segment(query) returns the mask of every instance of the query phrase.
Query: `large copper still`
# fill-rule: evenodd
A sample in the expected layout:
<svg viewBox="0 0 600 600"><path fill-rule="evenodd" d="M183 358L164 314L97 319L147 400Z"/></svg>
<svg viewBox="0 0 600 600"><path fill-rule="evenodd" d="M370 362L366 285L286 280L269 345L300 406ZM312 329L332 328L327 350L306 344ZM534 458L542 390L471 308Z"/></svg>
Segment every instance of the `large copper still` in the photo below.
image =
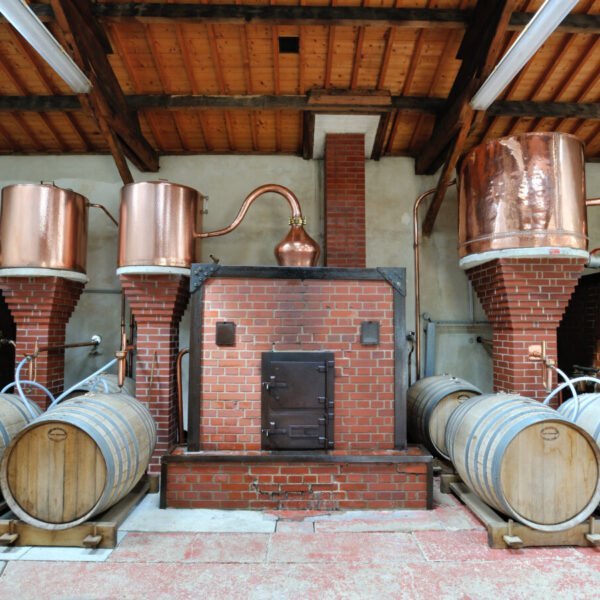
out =
<svg viewBox="0 0 600 600"><path fill-rule="evenodd" d="M287 266L315 266L319 255L319 246L304 230L305 221L297 198L290 190L280 185L270 184L260 186L247 196L233 222L227 227L209 232L200 232L201 221L200 202L201 195L193 188L164 181L131 183L123 187L121 197L118 268L153 266L187 268L196 260L195 240L225 235L239 226L252 203L263 194L271 192L279 194L285 198L291 209L290 230L274 251L279 265Z"/></svg>
<svg viewBox="0 0 600 600"><path fill-rule="evenodd" d="M53 184L16 184L5 187L2 191L2 205L0 213L0 268L5 269L51 269L85 273L86 265L88 219L86 198L78 193L58 187Z"/></svg>
<svg viewBox="0 0 600 600"><path fill-rule="evenodd" d="M558 254L562 248L567 253L585 256L587 247L587 232L583 144L577 137L561 133L528 133L520 135L492 140L480 145L467 154L462 163L459 176L459 252L462 266L470 261L464 258L473 254L482 259L500 250L505 257L515 250L547 248Z"/></svg>
<svg viewBox="0 0 600 600"><path fill-rule="evenodd" d="M190 187L165 181L151 181L128 184L123 187L121 193L118 259L118 267L147 267L151 266L189 268L196 257L194 237L194 229L201 226L200 193Z"/></svg>

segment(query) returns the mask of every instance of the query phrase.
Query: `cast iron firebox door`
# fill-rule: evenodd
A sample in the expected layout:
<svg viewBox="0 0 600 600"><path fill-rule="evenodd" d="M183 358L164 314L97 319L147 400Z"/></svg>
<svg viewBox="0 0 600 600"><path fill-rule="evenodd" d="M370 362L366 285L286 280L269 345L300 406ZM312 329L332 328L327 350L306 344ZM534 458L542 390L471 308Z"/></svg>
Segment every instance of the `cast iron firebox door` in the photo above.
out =
<svg viewBox="0 0 600 600"><path fill-rule="evenodd" d="M334 420L333 384L334 374L334 354L330 352L264 352L262 356L261 427L262 449L292 450L331 449L334 444L333 430Z"/></svg>

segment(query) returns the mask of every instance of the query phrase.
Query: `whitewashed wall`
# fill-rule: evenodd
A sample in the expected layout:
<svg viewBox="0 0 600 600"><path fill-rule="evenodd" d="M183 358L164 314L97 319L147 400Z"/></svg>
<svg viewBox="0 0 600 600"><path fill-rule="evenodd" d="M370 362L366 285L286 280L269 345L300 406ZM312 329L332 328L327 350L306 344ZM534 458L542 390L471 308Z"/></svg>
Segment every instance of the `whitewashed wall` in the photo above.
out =
<svg viewBox="0 0 600 600"><path fill-rule="evenodd" d="M187 157L163 157L159 174L133 173L136 180L166 179L194 187L210 197L203 227L204 231L225 226L233 220L244 197L258 185L271 182L287 186L297 194L308 221L307 230L321 244L323 237L323 215L322 162L277 156L193 156ZM414 330L412 224L412 206L417 195L436 184L435 178L415 176L412 158L386 158L378 162L368 161L366 166L367 266L406 266L408 279L407 326ZM116 274L117 230L100 211L91 210L88 256L88 284L68 326L68 341L82 341L99 332L104 338L99 355L90 356L86 350L68 350L66 357L66 379L69 384L109 361L118 345L120 307L119 282ZM438 321L485 320L477 299L471 302L467 277L458 267L456 197L451 189L438 218L433 236L423 241L422 270L422 310ZM73 189L95 202L104 204L117 216L121 183L111 158L107 156L46 157L0 157L0 187L19 182L53 181L59 186ZM227 265L275 264L273 249L287 231L288 207L281 197L269 195L257 201L240 227L230 235L205 241L202 247L202 260L209 262L211 253ZM489 355L475 340L479 334L489 338L489 329L450 324L438 328L436 371L462 375L487 390L491 388L491 363ZM600 165L587 165L588 195L600 195ZM600 209L591 209L590 214L591 247L600 246ZM186 346L190 323L186 314L181 329L182 346Z"/></svg>

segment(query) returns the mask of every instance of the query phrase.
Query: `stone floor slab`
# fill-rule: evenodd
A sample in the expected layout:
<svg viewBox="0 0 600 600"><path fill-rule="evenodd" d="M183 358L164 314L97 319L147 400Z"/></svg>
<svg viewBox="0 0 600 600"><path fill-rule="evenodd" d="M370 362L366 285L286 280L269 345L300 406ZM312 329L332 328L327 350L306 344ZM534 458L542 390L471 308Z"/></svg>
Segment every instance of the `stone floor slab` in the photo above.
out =
<svg viewBox="0 0 600 600"><path fill-rule="evenodd" d="M487 532L483 531L418 531L413 534L428 561L498 561L520 559L524 562L531 559L544 558L560 560L567 558L577 558L576 548L566 547L559 547L525 548L516 550L506 549L495 549L489 548L487 540Z"/></svg>
<svg viewBox="0 0 600 600"><path fill-rule="evenodd" d="M273 536L269 550L268 558L269 562L278 563L359 563L382 564L425 560L417 544L410 534L394 532L390 533L331 533L323 534L318 532L313 534L297 533L281 533Z"/></svg>
<svg viewBox="0 0 600 600"><path fill-rule="evenodd" d="M271 533L275 531L276 519L272 516L259 511L191 509L158 509L158 494L149 494L128 517L121 526L121 530L125 531L158 532L222 532L255 533Z"/></svg>
<svg viewBox="0 0 600 600"><path fill-rule="evenodd" d="M270 536L266 534L206 533L200 534L168 533L140 533L130 532L127 537L111 555L110 560L116 562L173 562L186 563L190 562L211 563L265 563Z"/></svg>

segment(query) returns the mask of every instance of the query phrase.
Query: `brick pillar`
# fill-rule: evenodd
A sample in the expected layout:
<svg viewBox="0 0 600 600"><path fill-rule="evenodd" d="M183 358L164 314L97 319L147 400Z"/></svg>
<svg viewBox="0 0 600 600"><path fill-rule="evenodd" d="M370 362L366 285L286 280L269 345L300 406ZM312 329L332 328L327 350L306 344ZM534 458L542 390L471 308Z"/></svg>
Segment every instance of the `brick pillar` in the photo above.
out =
<svg viewBox="0 0 600 600"><path fill-rule="evenodd" d="M160 471L160 457L170 451L175 443L177 422L176 403L176 359L179 348L179 324L185 310L189 297L189 277L181 275L142 274L140 275L120 275L121 284L135 318L137 328L136 349L136 398L147 405L157 425L158 435L157 445L148 471L157 475Z"/></svg>
<svg viewBox="0 0 600 600"><path fill-rule="evenodd" d="M66 326L83 290L84 283L73 281L59 277L0 277L0 287L16 325L16 366L25 355L32 354L36 347L64 345L66 336ZM35 361L35 380L45 386L55 395L64 390L64 351L42 352ZM32 388L28 396L39 404L40 408L46 408L49 399L40 389ZM29 372L27 365L21 372L21 378L26 379Z"/></svg>
<svg viewBox="0 0 600 600"><path fill-rule="evenodd" d="M332 267L355 267L364 268L366 263L365 196L365 179L364 134L327 134L325 149L325 265Z"/></svg>
<svg viewBox="0 0 600 600"><path fill-rule="evenodd" d="M493 327L493 366L495 391L513 392L542 401L546 396L541 365L528 360L528 349L530 345L546 342L548 356L556 361L557 357L556 330L583 269L585 259L569 258L510 258L494 260L466 271L469 276Z"/></svg>

